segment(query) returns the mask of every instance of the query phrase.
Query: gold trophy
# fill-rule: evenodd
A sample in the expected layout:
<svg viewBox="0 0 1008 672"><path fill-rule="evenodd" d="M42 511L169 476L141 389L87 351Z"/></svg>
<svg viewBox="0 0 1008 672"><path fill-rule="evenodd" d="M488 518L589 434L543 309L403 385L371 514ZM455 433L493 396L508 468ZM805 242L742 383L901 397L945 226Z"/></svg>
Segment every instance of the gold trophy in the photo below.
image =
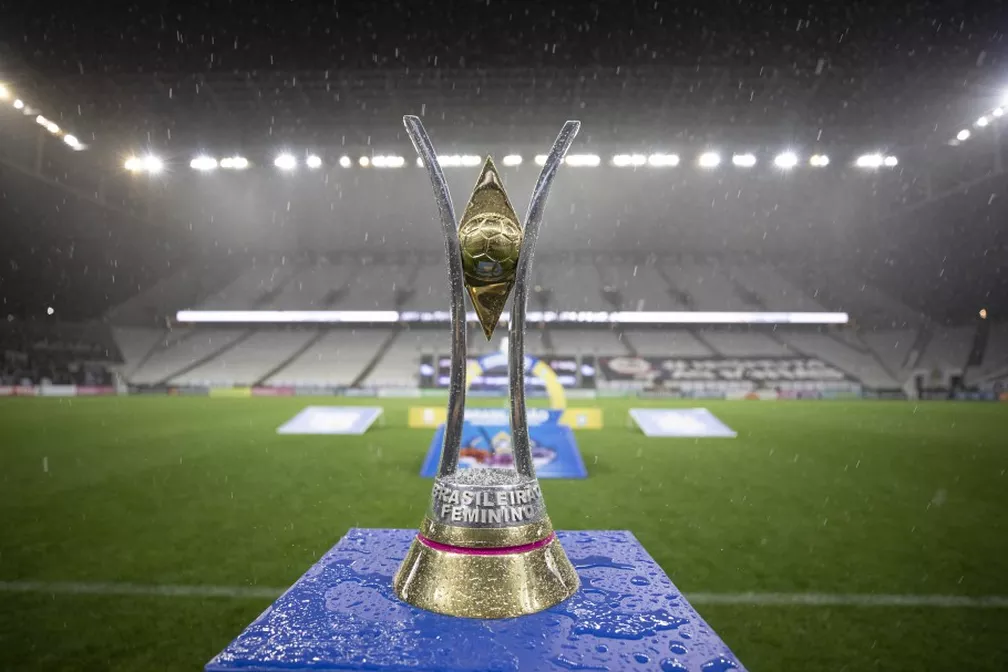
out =
<svg viewBox="0 0 1008 672"><path fill-rule="evenodd" d="M579 587L579 578L554 533L535 474L529 440L524 391L524 329L530 269L546 201L553 179L580 127L580 121L566 122L546 159L531 197L524 228L513 208L492 159L487 158L461 220L457 224L450 194L432 143L418 117L406 116L403 123L428 173L435 194L444 235L451 300L451 364L447 420L439 468L426 516L392 582L396 595L405 602L437 613L474 618L503 618L535 613L568 599ZM466 389L466 318L463 288L469 295L487 340L491 337L512 290L514 297L509 326L509 393L514 469L458 468Z"/></svg>

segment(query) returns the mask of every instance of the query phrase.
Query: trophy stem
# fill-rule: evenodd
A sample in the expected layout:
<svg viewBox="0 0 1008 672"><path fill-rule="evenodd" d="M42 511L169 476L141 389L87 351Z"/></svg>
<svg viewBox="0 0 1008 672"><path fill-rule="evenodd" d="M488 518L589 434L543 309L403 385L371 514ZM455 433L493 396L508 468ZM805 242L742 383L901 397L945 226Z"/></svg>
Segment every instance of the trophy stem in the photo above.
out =
<svg viewBox="0 0 1008 672"><path fill-rule="evenodd" d="M535 477L528 431L525 394L524 355L524 342L528 287L530 280L532 261L548 195L557 171L580 128L580 121L567 121L558 135L543 166L533 192L527 213L516 272L514 299L509 326L509 392L513 455L516 470L521 476Z"/></svg>
<svg viewBox="0 0 1008 672"><path fill-rule="evenodd" d="M432 143L419 118L413 115L405 115L404 121L405 128L425 167L432 186L440 217L444 236L450 297L451 343L451 359L449 379L449 393L443 445L438 475L442 477L454 473L458 463L464 417L466 390L465 380L467 364L466 321L461 250L456 219L449 189Z"/></svg>

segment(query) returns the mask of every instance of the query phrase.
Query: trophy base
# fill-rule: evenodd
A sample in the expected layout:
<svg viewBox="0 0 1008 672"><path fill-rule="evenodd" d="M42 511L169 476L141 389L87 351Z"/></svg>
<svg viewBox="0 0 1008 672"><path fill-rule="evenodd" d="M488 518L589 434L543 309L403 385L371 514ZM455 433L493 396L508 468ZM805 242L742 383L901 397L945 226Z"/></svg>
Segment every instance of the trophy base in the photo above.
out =
<svg viewBox="0 0 1008 672"><path fill-rule="evenodd" d="M469 548L443 545L420 535L413 539L409 550L393 580L393 592L404 602L425 610L452 616L486 619L510 618L535 613L549 608L571 597L579 587L578 575L552 530L547 538L523 546L499 548Z"/></svg>
<svg viewBox="0 0 1008 672"><path fill-rule="evenodd" d="M684 597L631 533L624 531L584 531L556 533L580 576L581 588L570 598L546 610L516 619L484 620L446 616L412 606L399 599L392 588L394 572L416 538L417 529L353 529L285 591L204 668L208 672L319 672L323 670L350 670L378 672L471 672L493 670L556 672L560 669L602 670L651 669L682 670L728 670L744 672L744 666ZM642 656L650 657L650 667L641 663Z"/></svg>

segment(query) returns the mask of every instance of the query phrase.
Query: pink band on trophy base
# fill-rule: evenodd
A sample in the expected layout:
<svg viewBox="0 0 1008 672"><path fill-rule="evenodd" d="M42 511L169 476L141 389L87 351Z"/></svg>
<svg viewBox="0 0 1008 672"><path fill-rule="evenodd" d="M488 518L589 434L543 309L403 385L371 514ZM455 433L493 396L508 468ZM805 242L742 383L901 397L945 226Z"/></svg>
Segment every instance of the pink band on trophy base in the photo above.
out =
<svg viewBox="0 0 1008 672"><path fill-rule="evenodd" d="M546 537L528 544L504 547L487 547L481 548L456 546L440 543L418 534L416 539L422 544L437 551L470 555L491 556L524 553L543 548L555 539L555 532Z"/></svg>

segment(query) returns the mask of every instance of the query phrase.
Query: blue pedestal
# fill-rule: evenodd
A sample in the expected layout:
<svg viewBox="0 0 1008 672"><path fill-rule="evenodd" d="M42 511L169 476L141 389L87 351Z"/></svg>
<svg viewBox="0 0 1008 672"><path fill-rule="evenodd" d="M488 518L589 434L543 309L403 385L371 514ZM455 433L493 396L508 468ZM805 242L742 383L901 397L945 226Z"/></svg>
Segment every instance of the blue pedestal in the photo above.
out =
<svg viewBox="0 0 1008 672"><path fill-rule="evenodd" d="M644 670L718 672L744 669L728 648L695 611L631 533L624 531L558 532L560 539L583 584L574 597L544 612L520 618L488 621L448 617L420 610L399 601L391 592L391 580L416 530L352 529L345 537L205 667L207 671L381 670L502 672L544 670Z"/></svg>

